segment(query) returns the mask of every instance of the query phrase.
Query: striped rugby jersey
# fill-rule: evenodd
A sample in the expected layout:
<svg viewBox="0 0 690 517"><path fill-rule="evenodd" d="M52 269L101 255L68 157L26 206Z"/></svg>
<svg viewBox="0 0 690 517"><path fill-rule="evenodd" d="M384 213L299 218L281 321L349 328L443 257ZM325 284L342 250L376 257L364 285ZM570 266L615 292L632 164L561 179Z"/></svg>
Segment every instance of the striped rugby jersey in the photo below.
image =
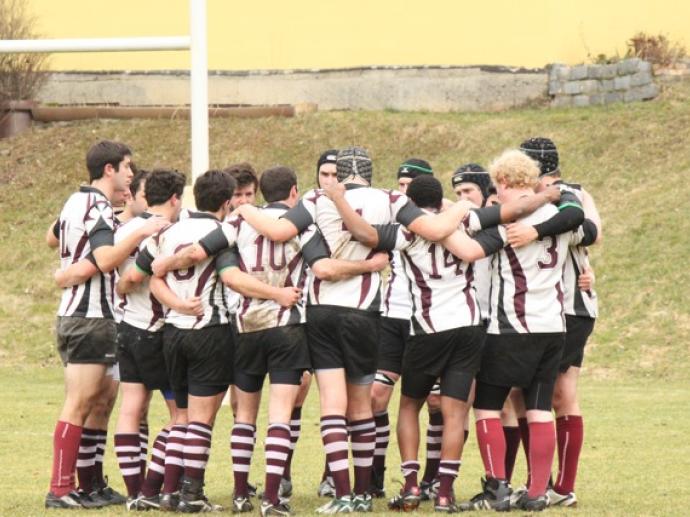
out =
<svg viewBox="0 0 690 517"><path fill-rule="evenodd" d="M482 320L488 320L490 316L490 298L493 257L488 257L477 260L473 263L473 267L475 275L474 284Z"/></svg>
<svg viewBox="0 0 690 517"><path fill-rule="evenodd" d="M106 196L96 188L89 186L82 186L79 191L71 195L63 207L58 222L59 236L60 266L62 270L84 258L88 258L93 261L91 253L99 247L106 245L112 246L114 242L114 230L115 224L112 206ZM102 318L113 319L112 296L114 285L114 277L112 273L98 272L84 283L63 289L61 300L57 315L91 318Z"/></svg>
<svg viewBox="0 0 690 517"><path fill-rule="evenodd" d="M554 237L546 237L519 248L514 248L508 244L505 227L499 226L481 231L483 248L487 254L495 252L492 271L490 320L487 332L491 334L540 333L556 333L565 331L562 277L570 240L573 232L567 232ZM533 225L546 221L559 212L555 205L549 204L541 207L527 217L520 219L522 224ZM476 231L481 228L480 219L474 211L469 213L468 225L470 231Z"/></svg>
<svg viewBox="0 0 690 517"><path fill-rule="evenodd" d="M383 250L399 250L406 276L409 282L412 302L411 335L430 334L461 327L479 325L481 321L473 282L474 276L472 264L460 260L438 243L433 243L404 229L401 225L375 226L379 234L379 244L377 248Z"/></svg>
<svg viewBox="0 0 690 517"><path fill-rule="evenodd" d="M297 205L283 216L289 220L301 231L315 223L322 234L333 258L348 260L362 260L373 257L374 252L352 238L334 204L327 198L322 190L310 190ZM424 213L401 192L373 188L355 184L346 184L345 198L353 209L359 213L369 224L385 224L398 222L406 226ZM380 274L376 272L362 274L349 279L336 282L314 279L310 287L309 303L317 305L331 305L380 312L381 299L380 292Z"/></svg>
<svg viewBox="0 0 690 517"><path fill-rule="evenodd" d="M198 317L182 314L172 309L167 310L165 322L181 329L196 329L229 323L229 313L223 284L220 279L218 272L231 264L231 257L225 253L215 257L210 257L188 269L168 272L164 278L171 290L182 300L195 296L200 296L204 310L203 316ZM151 263L159 256L169 256L194 243L200 235L205 235L222 225L214 216L208 213L190 211L189 216L169 226L148 240L147 245L136 257L136 266L148 275L152 274Z"/></svg>
<svg viewBox="0 0 690 517"><path fill-rule="evenodd" d="M408 320L412 317L412 301L410 293L410 283L405 272L401 256L399 250L393 250L390 265L391 271L386 281L382 282L381 290L382 302L382 315L385 317Z"/></svg>
<svg viewBox="0 0 690 517"><path fill-rule="evenodd" d="M328 250L313 224L300 235L284 243L274 242L261 235L240 217L234 217L217 229L202 238L199 243L210 257L231 247L239 252L238 265L242 271L269 285L276 287L297 287L303 290L307 280L307 264L312 264L317 260L328 256ZM240 296L240 302L236 317L237 328L240 333L246 333L305 322L305 303L304 298L288 310L273 300L269 300ZM283 203L271 203L261 209L262 213L276 220L288 211L289 207Z"/></svg>
<svg viewBox="0 0 690 517"><path fill-rule="evenodd" d="M164 322L164 308L150 292L149 287L149 279L148 277L135 289L120 299L115 292L116 313L119 312L121 321L137 328L153 332L162 330ZM144 213L119 226L115 233L115 242L118 243L146 224L147 219L154 216L149 213ZM137 257L142 250L146 249L153 237L149 237L142 242L118 268L118 276L122 274L135 264Z"/></svg>

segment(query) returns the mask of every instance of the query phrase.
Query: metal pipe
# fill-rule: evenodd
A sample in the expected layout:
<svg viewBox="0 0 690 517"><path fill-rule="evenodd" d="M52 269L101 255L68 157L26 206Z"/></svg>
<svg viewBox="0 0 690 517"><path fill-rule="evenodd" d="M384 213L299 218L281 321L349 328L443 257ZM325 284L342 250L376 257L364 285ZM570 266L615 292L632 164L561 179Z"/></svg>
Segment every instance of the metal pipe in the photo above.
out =
<svg viewBox="0 0 690 517"><path fill-rule="evenodd" d="M207 17L206 0L189 0L190 15L191 61L190 79L191 83L191 135L192 147L191 151L192 165L192 183L209 168L209 134L208 111L208 77L207 54Z"/></svg>
<svg viewBox="0 0 690 517"><path fill-rule="evenodd" d="M111 52L128 51L179 50L186 50L190 48L191 40L190 36L173 36L171 37L142 37L120 38L72 39L13 40L0 40L0 53L63 52L99 52L106 51ZM190 4L196 4L195 0L190 0Z"/></svg>

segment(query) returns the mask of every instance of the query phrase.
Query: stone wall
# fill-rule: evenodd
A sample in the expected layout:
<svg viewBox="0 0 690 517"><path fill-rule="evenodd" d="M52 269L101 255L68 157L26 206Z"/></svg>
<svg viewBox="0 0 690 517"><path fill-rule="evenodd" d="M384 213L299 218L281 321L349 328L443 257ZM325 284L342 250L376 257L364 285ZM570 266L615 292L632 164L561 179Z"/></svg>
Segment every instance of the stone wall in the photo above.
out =
<svg viewBox="0 0 690 517"><path fill-rule="evenodd" d="M548 92L552 99L552 105L558 107L599 105L620 102L628 102L646 100L656 97L658 93L658 87L653 81L652 67L651 63L635 58L623 60L617 63L601 65L585 64L572 67L560 64L552 65L549 70L549 85Z"/></svg>

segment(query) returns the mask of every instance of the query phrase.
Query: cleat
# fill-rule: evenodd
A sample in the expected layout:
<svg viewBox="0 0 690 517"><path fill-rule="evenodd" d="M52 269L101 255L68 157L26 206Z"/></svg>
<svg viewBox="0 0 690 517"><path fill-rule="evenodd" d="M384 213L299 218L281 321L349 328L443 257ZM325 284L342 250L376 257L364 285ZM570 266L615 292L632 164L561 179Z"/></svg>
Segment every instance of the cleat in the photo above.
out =
<svg viewBox="0 0 690 517"><path fill-rule="evenodd" d="M46 496L44 505L46 509L78 509L83 508L79 495L76 491L72 491L67 494L59 497L50 492Z"/></svg>
<svg viewBox="0 0 690 517"><path fill-rule="evenodd" d="M510 497L510 502L511 508L517 508L517 504L520 499L523 495L527 493L527 486L523 485L513 491Z"/></svg>
<svg viewBox="0 0 690 517"><path fill-rule="evenodd" d="M434 505L434 511L440 513L456 513L460 511L453 497L436 497Z"/></svg>
<svg viewBox="0 0 690 517"><path fill-rule="evenodd" d="M247 513L253 511L253 505L248 497L241 496L237 497L233 495L232 508L232 513Z"/></svg>
<svg viewBox="0 0 690 517"><path fill-rule="evenodd" d="M392 511L403 512L410 512L418 509L421 499L421 491L419 487L413 487L412 489L406 492L402 492L391 499L388 503L388 509Z"/></svg>
<svg viewBox="0 0 690 517"><path fill-rule="evenodd" d="M141 495L137 498L131 498L127 499L126 508L129 511L147 511L151 509L160 509L160 496L158 495L147 497Z"/></svg>
<svg viewBox="0 0 690 517"><path fill-rule="evenodd" d="M219 512L224 510L222 506L210 503L204 494L203 489L203 481L187 477L184 477L182 481L182 488L180 494L180 499L177 509L180 513L196 513Z"/></svg>
<svg viewBox="0 0 690 517"><path fill-rule="evenodd" d="M385 472L385 468L381 471L377 471L376 469L372 469L371 477L371 481L369 491L370 495L375 498L385 498L384 482Z"/></svg>
<svg viewBox="0 0 690 517"><path fill-rule="evenodd" d="M248 489L248 495L250 498L253 497L257 497L257 486L250 483L247 483Z"/></svg>
<svg viewBox="0 0 690 517"><path fill-rule="evenodd" d="M272 516L281 517L286 517L292 514L287 503L282 501L277 504L274 504L269 501L264 500L261 504L260 511L262 517Z"/></svg>
<svg viewBox="0 0 690 517"><path fill-rule="evenodd" d="M281 478L279 489L279 497L282 499L289 499L292 495L293 487L290 479Z"/></svg>
<svg viewBox="0 0 690 517"><path fill-rule="evenodd" d="M356 495L352 498L353 510L355 512L373 512L373 498L369 493L362 494Z"/></svg>
<svg viewBox="0 0 690 517"><path fill-rule="evenodd" d="M551 488L548 488L546 494L548 501L548 506L552 506L573 507L577 506L577 499L574 491L564 495L557 492Z"/></svg>
<svg viewBox="0 0 690 517"><path fill-rule="evenodd" d="M512 491L507 481L493 478L481 479L482 487L482 492L476 495L471 500L458 504L458 511L484 510L510 511L511 507L511 495Z"/></svg>
<svg viewBox="0 0 690 517"><path fill-rule="evenodd" d="M330 501L316 510L316 513L323 514L348 513L352 513L354 509L353 501L350 495L347 495L340 498L334 498Z"/></svg>
<svg viewBox="0 0 690 517"><path fill-rule="evenodd" d="M90 509L100 508L110 505L109 501L102 497L100 495L98 491L93 491L87 494L86 492L80 490L77 493L80 502L83 508Z"/></svg>
<svg viewBox="0 0 690 517"><path fill-rule="evenodd" d="M535 512L542 511L548 507L549 501L548 497L546 495L542 495L534 498L530 498L527 493L524 493L517 503L517 507L518 509L530 512Z"/></svg>
<svg viewBox="0 0 690 517"><path fill-rule="evenodd" d="M430 482L426 481L422 481L420 485L421 493L421 500L423 501L434 500L437 496L440 483L439 479L435 479Z"/></svg>
<svg viewBox="0 0 690 517"><path fill-rule="evenodd" d="M168 494L161 494L159 500L159 509L164 512L176 512L179 505L179 498L180 500L179 492Z"/></svg>
<svg viewBox="0 0 690 517"><path fill-rule="evenodd" d="M332 498L336 495L334 483L332 477L328 477L321 482L318 488L317 493L318 497L327 497Z"/></svg>
<svg viewBox="0 0 690 517"><path fill-rule="evenodd" d="M113 489L108 485L108 481L106 476L105 483L101 486L100 486L93 492L90 495L94 498L94 492L97 492L99 498L100 498L107 502L107 505L123 505L127 503L127 498Z"/></svg>

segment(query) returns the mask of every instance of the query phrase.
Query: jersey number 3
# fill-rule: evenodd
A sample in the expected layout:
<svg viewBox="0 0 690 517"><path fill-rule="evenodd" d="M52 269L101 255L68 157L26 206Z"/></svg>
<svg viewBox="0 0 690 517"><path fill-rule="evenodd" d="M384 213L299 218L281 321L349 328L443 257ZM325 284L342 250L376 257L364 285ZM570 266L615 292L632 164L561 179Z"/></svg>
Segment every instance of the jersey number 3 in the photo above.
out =
<svg viewBox="0 0 690 517"><path fill-rule="evenodd" d="M545 246L544 251L545 255L542 257L546 260L544 261L539 260L537 264L540 269L551 269L555 267L557 263L558 259L557 246L557 241L556 237L551 236L546 238L543 240L550 239L551 244L549 246Z"/></svg>

